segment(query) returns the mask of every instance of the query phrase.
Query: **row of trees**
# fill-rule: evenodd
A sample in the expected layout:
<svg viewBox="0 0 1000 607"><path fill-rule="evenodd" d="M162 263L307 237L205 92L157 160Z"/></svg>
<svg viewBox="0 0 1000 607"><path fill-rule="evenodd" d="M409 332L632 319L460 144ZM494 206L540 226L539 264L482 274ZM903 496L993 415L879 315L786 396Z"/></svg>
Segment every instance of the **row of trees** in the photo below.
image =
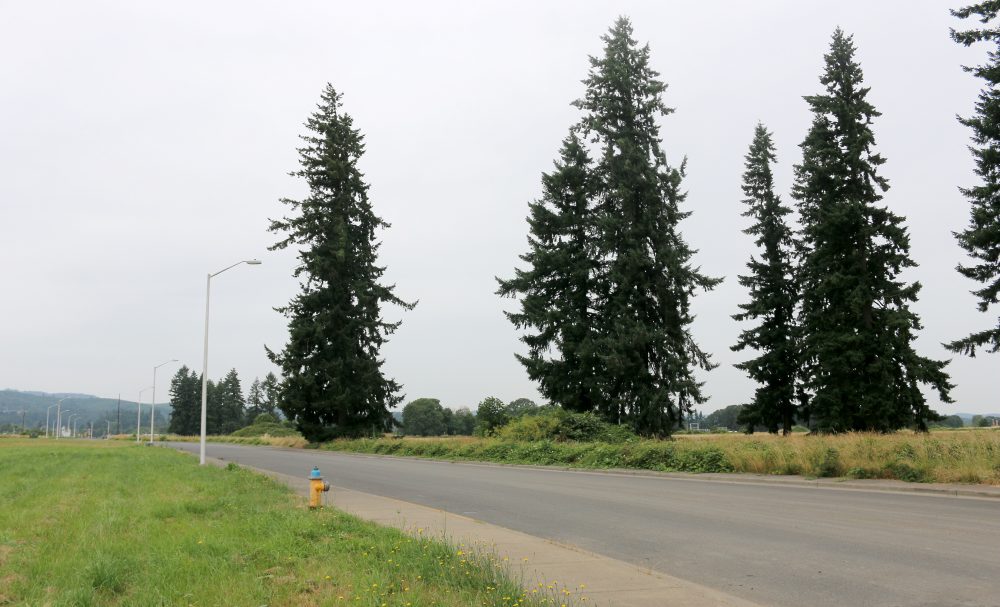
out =
<svg viewBox="0 0 1000 607"><path fill-rule="evenodd" d="M584 98L575 103L585 114L564 142L555 170L543 176L543 198L531 205L529 252L521 257L529 267L500 282L499 294L522 297L520 311L507 315L516 327L530 331L522 338L530 352L519 359L547 397L569 409L595 412L608 420L628 423L642 435L666 435L705 398L691 371L714 366L690 337L690 295L719 283L691 266L691 251L679 234L682 170L671 169L664 159L655 118L670 113L660 99L665 86L648 66L649 50L633 41L629 21L620 19L605 38L604 57L594 58ZM922 429L939 417L929 407L919 386L930 385L944 402L951 402L946 363L918 355L912 345L922 324L911 308L922 286L902 280L902 271L913 266L905 220L881 203L889 183L878 173L885 160L876 150L871 124L880 114L870 103L852 38L837 28L825 61L821 94L804 97L813 114L792 188L799 224L794 228L787 219L793 212L775 192L772 170L776 157L770 133L758 124L747 156L743 182L747 215L760 252L739 280L751 295L734 319L758 323L742 332L733 350L753 350L758 356L737 365L759 384L752 401L742 408L740 424L788 433L797 420L822 431ZM999 253L997 187L963 190L974 201L973 226L958 238L980 265L959 270L971 278L994 281L979 294L982 310L998 299L997 257ZM1000 96L990 88L979 101L980 117L962 122L976 128L981 178L1000 180L986 109L1000 110ZM997 332L987 331L949 345L952 349L973 354L976 346L1000 343ZM994 29L954 34L961 41L1000 37ZM996 13L980 4L958 14L992 18ZM999 78L1000 70L975 69L978 76ZM1000 55L991 55L991 65L998 66Z"/></svg>
<svg viewBox="0 0 1000 607"><path fill-rule="evenodd" d="M256 377L244 399L241 383L236 370L232 368L220 382L207 381L206 432L215 435L229 434L250 424L263 412L278 416L279 381L273 373L268 373L262 382ZM168 431L180 435L195 435L200 433L201 397L202 381L200 375L183 365L172 378L169 392L172 411Z"/></svg>
<svg viewBox="0 0 1000 607"><path fill-rule="evenodd" d="M523 338L529 354L518 357L547 399L575 412L593 411L608 421L629 424L642 434L666 435L679 425L685 413L706 400L694 370L714 368L709 355L698 346L690 331L693 293L714 288L722 280L702 273L692 262L694 251L679 232L679 222L690 214L680 208L686 196L681 187L685 164L677 168L668 164L656 120L673 112L662 101L666 86L650 66L650 48L637 45L630 22L621 17L604 37L604 56L592 57L584 96L574 103L584 114L564 141L554 171L543 175L543 197L529 206L529 252L521 257L528 267L498 284L500 296L521 297L520 311L507 314L516 328L529 330Z"/></svg>
<svg viewBox="0 0 1000 607"><path fill-rule="evenodd" d="M747 424L744 412L746 405L731 405L713 412L699 420L701 431L724 429L733 431L740 430L747 431ZM974 427L991 427L996 419L1000 424L1000 418L993 416L975 415L970 417L968 425L960 415L949 415L930 423L929 427L953 428ZM767 429L763 427L758 426L753 429L760 432ZM796 427L800 430L804 428Z"/></svg>
<svg viewBox="0 0 1000 607"><path fill-rule="evenodd" d="M805 97L813 113L812 125L802 144L802 161L796 166L792 197L797 203L800 229L793 231L785 219L791 212L775 194L771 166L776 160L770 134L759 124L746 159L743 187L748 216L756 221L746 232L755 236L761 259L750 259L748 275L740 277L740 283L749 289L751 298L733 318L760 322L742 333L734 350L753 349L760 355L739 365L758 385L754 398L742 411L741 423L789 433L796 419L811 423L821 431L873 430L885 432L909 425L926 431L928 421L937 419L920 390L921 383L933 386L944 402L951 402L946 363L917 355L912 345L922 324L909 305L916 302L921 284L903 281L901 271L916 265L910 256L908 235L903 218L880 203L889 184L878 172L885 159L874 150L873 120L880 115L867 99L868 92L851 38L838 29L825 60L824 93Z"/></svg>
<svg viewBox="0 0 1000 607"><path fill-rule="evenodd" d="M442 406L438 399L430 398L419 398L409 403L403 408L401 429L404 434L418 436L469 435L473 435L476 425L476 417L467 406L454 410Z"/></svg>
<svg viewBox="0 0 1000 607"><path fill-rule="evenodd" d="M815 114L812 126L801 146L804 160L795 169L794 199L799 203L800 231L792 232L783 219L791 211L774 195L770 164L776 161L769 133L759 125L747 159L743 185L748 215L757 221L747 232L756 235L762 261L750 260L750 274L739 279L751 291L751 300L734 319L761 321L758 326L744 331L734 349L753 348L761 355L740 365L759 385L752 402L742 409L739 421L749 430L758 425L788 433L795 418L813 422L820 430L892 430L909 424L924 431L929 421L942 420L927 405L918 385L929 384L949 403L951 386L944 363L916 355L912 347L921 323L908 305L916 301L921 284L903 282L900 271L916 265L909 255L909 238L902 218L879 204L889 184L877 172L884 159L875 152L871 123L879 114L866 99L867 91L851 39L837 29L822 80L826 93L805 98ZM984 66L964 68L987 82L976 105L976 115L959 121L973 130L973 153L981 185L960 189L971 203L971 223L955 237L975 263L956 268L965 276L984 285L975 292L981 313L999 301L1000 287L1000 131L1000 91L1000 45ZM978 348L1000 351L1000 321L997 326L945 344L952 351L974 356ZM967 46L983 40L1000 44L1000 29L991 27L952 32L953 40ZM986 2L952 12L962 19L975 17L985 25L998 16L995 3Z"/></svg>
<svg viewBox="0 0 1000 607"><path fill-rule="evenodd" d="M649 47L637 45L629 19L620 18L603 38L603 54L592 58L583 96L573 104L582 112L563 142L554 170L542 175L543 197L529 205L529 251L521 257L526 267L499 281L498 295L520 298L520 309L507 315L523 335L528 354L518 357L546 399L574 412L591 412L645 435L666 436L707 399L695 374L716 366L691 335L693 295L716 287L722 279L701 272L682 233L684 165L668 164L657 121L673 112L662 100L666 87L650 64ZM742 424L787 432L797 420L823 431L890 430L909 425L923 430L935 418L920 388L929 385L947 402L952 387L943 362L918 355L912 345L922 324L912 308L921 285L903 280L902 273L913 265L905 219L881 203L889 183L879 174L884 158L876 151L872 123L880 115L870 102L852 39L837 29L825 61L821 93L804 97L813 114L791 192L795 210L781 203L773 182L774 147L766 127L757 125L743 177L746 211L759 251L740 280L751 296L734 318L757 324L743 331L733 349L753 351L757 356L738 365L759 384L752 401L743 408ZM309 441L391 429L390 409L401 400L399 384L383 375L380 348L400 324L383 319L384 305L413 308L382 280L386 268L377 264L376 231L389 226L374 213L358 163L364 151L363 137L342 109L340 94L328 84L318 108L307 121L298 174L309 185L309 195L301 200L284 199L289 213L269 226L280 238L271 249L298 246L301 290L281 311L288 319L289 339L280 351L267 351L285 376L279 391L283 409ZM1000 286L1000 94L1000 46L985 66L969 69L987 82L974 117L962 121L974 130L977 171L984 184L963 191L973 204L971 227L956 236L977 263L958 270L986 286L977 292L982 312L998 301ZM948 345L955 351L974 354L978 347L1000 350L1000 325ZM952 33L957 42L1000 41L1000 29L988 28ZM998 16L993 2L986 2L954 12L987 23Z"/></svg>

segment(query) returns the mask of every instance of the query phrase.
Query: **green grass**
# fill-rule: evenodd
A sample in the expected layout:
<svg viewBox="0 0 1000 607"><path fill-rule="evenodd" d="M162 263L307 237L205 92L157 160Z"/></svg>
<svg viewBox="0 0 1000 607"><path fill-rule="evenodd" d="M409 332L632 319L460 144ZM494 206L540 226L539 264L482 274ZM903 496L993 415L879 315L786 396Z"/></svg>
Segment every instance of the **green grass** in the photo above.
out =
<svg viewBox="0 0 1000 607"><path fill-rule="evenodd" d="M396 439L391 438L332 441L320 447L329 450L444 459L520 464L554 465L587 468L623 468L700 473L717 472L735 472L822 477L870 478L923 482L975 483L1000 485L1000 430L983 429L975 431L920 434L903 432L887 435L860 433L819 436L797 434L787 437L769 435L717 434L687 435L664 441L636 440L621 444L541 441L525 442L472 438Z"/></svg>
<svg viewBox="0 0 1000 607"><path fill-rule="evenodd" d="M0 605L108 606L299 606L344 605L371 607L453 607L551 604L552 598L531 600L489 551L464 549L463 553L439 541L413 538L395 530L370 524L330 508L311 512L286 487L263 476L232 466L226 469L200 466L189 456L166 449L137 446L114 441L88 442L15 439L0 443Z"/></svg>

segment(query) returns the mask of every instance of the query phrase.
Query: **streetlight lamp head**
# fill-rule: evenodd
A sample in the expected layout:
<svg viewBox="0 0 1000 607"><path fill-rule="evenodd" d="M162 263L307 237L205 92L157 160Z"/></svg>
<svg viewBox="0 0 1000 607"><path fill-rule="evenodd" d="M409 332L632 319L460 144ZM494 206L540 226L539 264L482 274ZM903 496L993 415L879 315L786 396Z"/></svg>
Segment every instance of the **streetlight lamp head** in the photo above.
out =
<svg viewBox="0 0 1000 607"><path fill-rule="evenodd" d="M248 260L244 261L249 265L261 265L262 262L259 260L253 259L252 260Z"/></svg>

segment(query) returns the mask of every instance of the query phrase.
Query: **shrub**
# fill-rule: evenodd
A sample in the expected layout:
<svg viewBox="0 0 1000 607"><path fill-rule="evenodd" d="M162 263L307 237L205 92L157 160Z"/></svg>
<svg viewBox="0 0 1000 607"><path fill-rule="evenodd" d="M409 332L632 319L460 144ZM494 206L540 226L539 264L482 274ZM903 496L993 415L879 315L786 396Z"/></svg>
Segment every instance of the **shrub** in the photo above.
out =
<svg viewBox="0 0 1000 607"><path fill-rule="evenodd" d="M257 415L253 421L253 425L264 424L278 424L279 420L274 415L265 412Z"/></svg>
<svg viewBox="0 0 1000 607"><path fill-rule="evenodd" d="M534 441L551 440L558 435L560 420L558 416L552 415L522 416L497 429L496 436L502 440L517 441Z"/></svg>
<svg viewBox="0 0 1000 607"><path fill-rule="evenodd" d="M258 437L266 435L276 437L286 437L299 436L299 433L294 430L288 428L282 424L276 423L255 423L253 425L245 427L234 432L229 436L240 437ZM258 418L268 414L262 414Z"/></svg>
<svg viewBox="0 0 1000 607"><path fill-rule="evenodd" d="M561 442L569 441L580 442L599 442L619 444L638 438L628 427L606 423L592 413L573 413L558 409L552 409L538 414L525 416L511 420L507 424L496 429L494 435L502 440L527 442L549 440Z"/></svg>
<svg viewBox="0 0 1000 607"><path fill-rule="evenodd" d="M917 468L905 461L898 460L885 465L884 471L886 477L911 482L929 482L930 480L923 470Z"/></svg>
<svg viewBox="0 0 1000 607"><path fill-rule="evenodd" d="M816 462L815 471L817 477L835 477L840 475L841 471L841 467L839 453L836 448L830 447L823 451L820 459Z"/></svg>

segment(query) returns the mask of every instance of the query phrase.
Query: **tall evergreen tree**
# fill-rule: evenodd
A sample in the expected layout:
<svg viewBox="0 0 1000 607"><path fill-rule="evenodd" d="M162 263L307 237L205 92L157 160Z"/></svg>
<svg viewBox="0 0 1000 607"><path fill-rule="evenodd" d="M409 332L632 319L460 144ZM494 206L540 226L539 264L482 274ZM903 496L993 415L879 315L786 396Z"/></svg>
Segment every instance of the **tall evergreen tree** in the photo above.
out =
<svg viewBox="0 0 1000 607"><path fill-rule="evenodd" d="M604 55L592 58L584 97L575 103L585 114L579 130L600 150L593 171L598 193L595 208L598 224L596 243L600 263L597 290L600 312L594 350L599 353L605 396L598 410L607 418L629 423L641 434L660 436L670 434L694 405L706 402L693 370L714 368L709 355L698 346L689 330L693 317L690 306L694 291L712 289L723 279L708 277L692 264L693 251L678 231L679 222L691 213L679 208L687 195L680 189L685 166L671 168L662 149L657 120L673 111L663 104L665 85L649 64L649 46L638 47L629 19L619 18L603 39Z"/></svg>
<svg viewBox="0 0 1000 607"><path fill-rule="evenodd" d="M263 393L263 400L262 405L264 412L268 413L277 417L280 416L279 407L280 384L273 372L268 372L261 384L261 389Z"/></svg>
<svg viewBox="0 0 1000 607"><path fill-rule="evenodd" d="M539 382L541 393L548 399L572 411L592 411L600 399L600 379L593 343L595 274L597 270L597 255L593 245L595 225L592 210L594 191L589 158L578 137L573 133L565 139L554 172L542 175L543 191L541 199L529 205L529 252L520 257L529 266L527 270L515 270L514 278L507 280L498 279L500 296L523 296L519 311L506 315L518 329L534 330L521 338L528 348L528 356L516 355L531 379Z"/></svg>
<svg viewBox="0 0 1000 607"><path fill-rule="evenodd" d="M916 355L912 345L921 324L908 305L917 300L920 284L901 281L901 271L916 265L909 255L909 237L902 218L880 204L889 183L877 173L884 160L874 149L875 141L870 122L880 115L869 101L852 39L837 28L825 60L824 93L805 97L814 114L811 129L801 146L804 158L795 168L796 180L792 196L799 202L802 225L803 260L799 274L801 285L802 360L805 386L811 394L808 412L817 428L823 431L869 430L886 432L908 425L926 430L926 422L937 418L920 391L919 384L930 384L947 403L951 386L944 363Z"/></svg>
<svg viewBox="0 0 1000 607"><path fill-rule="evenodd" d="M394 287L381 283L385 268L377 264L376 231L389 225L374 214L368 198L368 186L356 164L364 152L363 138L350 116L341 110L341 97L330 84L326 86L318 108L305 123L309 133L301 138L306 144L299 150L301 169L293 174L305 179L311 193L302 200L283 199L291 214L270 224L270 231L284 235L270 250L299 245L299 263L293 275L304 278L300 291L287 306L277 309L289 319L289 339L282 352L267 351L272 361L281 367L284 376L280 396L282 409L309 441L321 441L340 435L354 435L390 429L393 421L389 409L401 400L399 384L384 376L379 351L388 336L400 325L384 321L381 306L387 302L410 310L414 306L394 295Z"/></svg>
<svg viewBox="0 0 1000 607"><path fill-rule="evenodd" d="M259 378L255 378L248 390L246 401L246 422L253 423L257 416L266 412L264 407L265 403L265 395Z"/></svg>
<svg viewBox="0 0 1000 607"><path fill-rule="evenodd" d="M175 434L188 436L198 434L200 430L200 378L197 373L183 365L172 378L169 391L171 408L171 413L168 431Z"/></svg>
<svg viewBox="0 0 1000 607"><path fill-rule="evenodd" d="M245 425L245 408L240 380L235 369L231 369L222 380L215 384L207 408L207 431L211 434L230 434Z"/></svg>
<svg viewBox="0 0 1000 607"><path fill-rule="evenodd" d="M751 433L755 426L762 425L774 434L780 429L786 435L790 433L795 420L796 408L795 390L798 373L794 318L797 296L792 259L794 248L792 233L784 218L792 211L775 194L771 166L776 160L775 151L770 134L762 124L758 124L746 160L742 187L747 208L743 214L756 222L743 232L756 237L755 244L761 249L760 260L752 257L747 266L751 273L739 277L739 283L750 290L750 302L739 306L743 311L733 316L736 321L761 320L757 326L744 330L732 350L739 351L750 348L760 353L757 357L736 365L758 383L753 400L741 410L739 421Z"/></svg>
<svg viewBox="0 0 1000 607"><path fill-rule="evenodd" d="M1000 302L1000 27L995 20L1000 12L1000 3L994 0L971 5L952 12L955 16L964 19L975 16L985 27L958 32L952 29L951 36L956 42L968 46L981 41L987 41L993 45L985 65L963 68L986 82L975 106L976 114L972 117L959 119L962 124L972 129L974 146L972 152L976 162L976 173L982 181L978 186L960 189L972 205L969 227L955 235L963 249L977 262L972 265L959 265L957 269L961 274L984 285L973 293L979 300L977 306L980 312L987 312L989 307ZM991 354L1000 351L1000 316L994 328L977 332L946 345L953 351L974 356L978 347L985 347Z"/></svg>

